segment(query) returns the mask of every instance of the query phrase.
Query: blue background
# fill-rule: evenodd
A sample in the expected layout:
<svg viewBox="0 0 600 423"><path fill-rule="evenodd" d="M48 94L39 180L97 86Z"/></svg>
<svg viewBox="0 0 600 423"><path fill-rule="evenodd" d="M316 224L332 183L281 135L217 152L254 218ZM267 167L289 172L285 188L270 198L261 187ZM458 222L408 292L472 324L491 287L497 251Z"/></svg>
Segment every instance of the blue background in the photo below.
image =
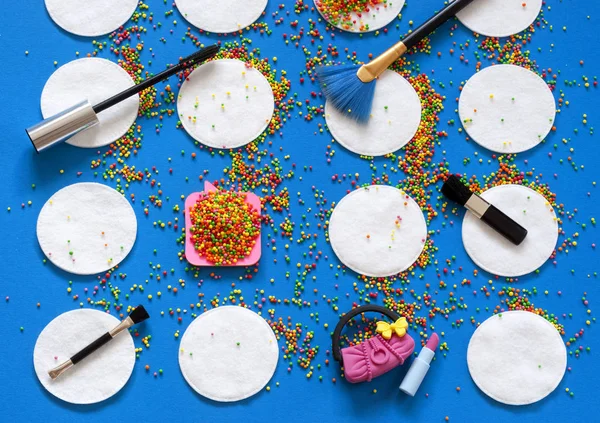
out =
<svg viewBox="0 0 600 423"><path fill-rule="evenodd" d="M595 356L600 343L594 321L588 328L599 292L595 275L598 257L591 244L597 240L597 229L589 222L598 210L597 190L593 185L600 154L590 129L598 119L598 89L582 87L582 75L593 78L600 62L593 48L597 38L596 11L586 2L549 0L543 10L548 23L538 30L527 48L540 67L560 71L555 98L563 91L570 104L557 115L557 131L543 144L515 159L519 169L541 176L574 218L563 217L566 236L579 232L578 247L558 255L556 267L548 261L539 274L521 278L513 287L539 289L532 302L554 314L573 313L561 321L566 327L565 340L584 327L586 332L579 345L592 347L579 358L569 355L566 375L556 391L538 404L522 407L506 407L484 396L471 381L466 366L466 346L475 326L468 320L484 321L501 299L494 293L488 298L473 295L493 277L482 272L473 278L474 267L461 246L459 217L434 237L439 265L428 266L422 279L412 276L410 288L422 294L426 281L437 287L437 274L449 257L456 255L455 274L442 277L450 287L433 296L443 302L451 290L464 297L469 309L429 321L438 333L444 331L450 350L444 358L440 352L416 398L408 398L396 390L407 366L366 384L352 385L341 379L336 363L324 364L330 344L329 333L339 315L323 302L311 307L276 305L276 316L302 323L316 332L312 345L320 345L312 379L295 363L289 375L282 358L268 391L240 403L220 404L205 400L190 389L178 371L176 330L183 332L191 320L189 310L181 322L159 312L174 308L188 309L201 291L208 300L218 293L227 297L233 281L251 304L256 288L281 298L293 298L296 263L311 263L301 255L309 249L291 242L289 266L284 262L284 242L277 236L278 252L265 251L255 278L241 281L242 270L220 271L221 280L210 280L208 270L201 271L202 287L178 258L175 232L155 229L151 222L173 220L172 206L181 203L178 197L199 190L198 176L207 168L209 180L220 178L230 159L210 156L206 151L198 149L184 132L175 129L176 118L166 119L160 135L153 134L155 121L140 120L145 132L142 150L127 161L140 169L157 167L165 198L162 210L151 207L147 218L139 201L134 204L139 224L137 245L118 269L128 277L119 283L123 304L145 304L153 318L139 332L152 335L151 348L143 350L127 387L111 399L93 406L75 406L58 401L42 388L33 372L32 355L36 338L45 325L58 314L78 307L86 297L82 289L96 286L96 277L75 277L44 263L35 235L36 218L42 205L57 190L74 182L101 181L88 166L97 151L62 146L37 156L22 130L40 119L39 99L44 83L55 69L53 61L63 64L93 50L91 40L68 35L51 22L41 1L3 2L0 25L2 115L0 133L2 147L0 213L2 271L0 275L0 421L132 421L316 421L444 421L445 415L458 422L543 420L549 422L593 420L598 410L599 366ZM326 163L325 149L332 137L316 133L320 117L307 124L295 111L282 130L284 137L274 136L272 150L287 171L296 162L295 176L282 184L290 190L292 220L299 224L302 213L316 227L311 185L323 191L330 202L339 200L351 185L331 183L333 173L361 173L361 183L370 180L370 164L338 146L331 164ZM473 34L460 25L453 31L447 24L432 37L433 53L414 56L422 71L445 85L436 89L446 97L438 128L450 133L436 149L435 162L447 157L451 171L481 177L498 168L490 153L465 140L447 120L458 119L455 110L459 84L474 73L477 49ZM291 0L269 1L265 20L273 31L271 36L248 33L254 47L260 47L263 57L279 57L275 68L286 71L301 102L317 87L299 83L299 73L305 65L302 49L284 45L281 35L296 18L307 31L309 19L319 19L315 11L295 16ZM156 55L148 69L156 71L193 51L190 41L182 42L187 24L176 10L169 18L163 15L172 6L153 0L148 5L162 28L154 31L146 21L144 64L149 58L150 46ZM421 22L442 5L439 0L410 1L397 28L393 23L387 36L336 34L333 42L322 21L316 25L325 38L314 43L356 50L360 58L381 51L408 28L408 21ZM308 278L301 299L310 300L339 296L339 313L350 309L358 297L351 287L358 277L349 271L335 279L337 261L321 231L316 245L327 257ZM149 278L151 261L176 272L160 282ZM465 54L468 66L446 52L471 39ZM157 191L144 182L129 188L140 200ZM176 285L180 277L188 283L177 295L167 293L166 284ZM271 13L282 3L284 23L276 27ZM124 295L134 283L144 284L145 293L135 292L127 301ZM68 280L81 300L74 301L67 293ZM441 216L432 222L431 229L440 229L445 219ZM164 295L149 302L146 296L160 290ZM316 52L307 35L300 43ZM471 287L460 288L462 278L472 279ZM461 318L466 322L459 328L453 328L450 323ZM151 373L161 367L165 374L155 379ZM298 205L296 192L301 192L306 205ZM222 38L198 35L205 42ZM576 172L567 160L570 155L577 164ZM313 165L313 172L303 172L303 165ZM392 173L393 184L405 176ZM494 281L497 292L504 285L501 280ZM472 158L469 166L462 166L463 158ZM564 391L567 387L576 394L572 398ZM581 303L586 291L589 307ZM582 124L583 114L588 113L587 125ZM417 315L428 316L425 306ZM309 314L318 312L319 323ZM96 296L111 299L109 292ZM275 215L277 225L283 217Z"/></svg>

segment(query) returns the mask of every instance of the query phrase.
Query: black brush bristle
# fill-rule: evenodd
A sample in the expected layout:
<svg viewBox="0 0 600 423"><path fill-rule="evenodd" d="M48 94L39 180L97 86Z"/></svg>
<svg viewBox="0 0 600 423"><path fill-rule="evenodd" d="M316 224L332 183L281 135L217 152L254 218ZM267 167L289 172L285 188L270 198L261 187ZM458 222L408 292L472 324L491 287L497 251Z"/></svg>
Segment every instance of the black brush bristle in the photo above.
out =
<svg viewBox="0 0 600 423"><path fill-rule="evenodd" d="M469 199L473 194L470 190L458 177L454 175L450 175L446 181L443 185L441 190L444 196L451 200L464 206Z"/></svg>
<svg viewBox="0 0 600 423"><path fill-rule="evenodd" d="M191 64L192 63L201 63L215 56L219 52L220 48L217 44L215 44L206 47L188 56L182 60L182 62Z"/></svg>
<svg viewBox="0 0 600 423"><path fill-rule="evenodd" d="M150 316L142 305L139 305L131 312L129 316L135 324L137 324L149 318Z"/></svg>

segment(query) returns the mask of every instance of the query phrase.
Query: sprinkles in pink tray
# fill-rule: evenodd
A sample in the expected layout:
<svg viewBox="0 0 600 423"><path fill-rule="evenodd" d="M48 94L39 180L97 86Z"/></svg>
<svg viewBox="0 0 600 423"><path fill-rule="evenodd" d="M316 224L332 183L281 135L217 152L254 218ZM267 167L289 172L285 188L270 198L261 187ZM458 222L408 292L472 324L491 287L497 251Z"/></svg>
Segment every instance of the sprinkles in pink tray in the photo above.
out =
<svg viewBox="0 0 600 423"><path fill-rule="evenodd" d="M186 200L185 204L186 216L186 231L185 254L189 263L196 266L250 266L255 264L259 261L261 254L260 236L261 214L261 203L259 197L252 193L245 193L221 190L206 181L204 191L191 194Z"/></svg>

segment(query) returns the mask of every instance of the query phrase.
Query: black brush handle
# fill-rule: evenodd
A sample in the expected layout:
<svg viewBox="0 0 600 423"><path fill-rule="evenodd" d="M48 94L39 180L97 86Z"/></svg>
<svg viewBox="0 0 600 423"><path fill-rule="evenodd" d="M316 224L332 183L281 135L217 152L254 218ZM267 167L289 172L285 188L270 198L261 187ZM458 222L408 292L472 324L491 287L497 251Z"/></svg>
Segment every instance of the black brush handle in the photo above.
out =
<svg viewBox="0 0 600 423"><path fill-rule="evenodd" d="M92 107L97 114L144 90L162 81L187 68L196 64L201 63L213 57L218 53L219 49L218 45L211 45L189 56L179 63L132 87Z"/></svg>
<svg viewBox="0 0 600 423"><path fill-rule="evenodd" d="M94 341L83 349L74 355L70 359L73 364L76 364L113 339L111 335L107 332L99 338Z"/></svg>
<svg viewBox="0 0 600 423"><path fill-rule="evenodd" d="M520 245L527 235L528 231L500 210L491 204L481 218L481 220L487 224L515 245Z"/></svg>
<svg viewBox="0 0 600 423"><path fill-rule="evenodd" d="M407 48L409 50L425 37L435 30L449 19L454 16L465 7L470 4L473 0L455 0L431 18L408 35L406 37L403 41Z"/></svg>

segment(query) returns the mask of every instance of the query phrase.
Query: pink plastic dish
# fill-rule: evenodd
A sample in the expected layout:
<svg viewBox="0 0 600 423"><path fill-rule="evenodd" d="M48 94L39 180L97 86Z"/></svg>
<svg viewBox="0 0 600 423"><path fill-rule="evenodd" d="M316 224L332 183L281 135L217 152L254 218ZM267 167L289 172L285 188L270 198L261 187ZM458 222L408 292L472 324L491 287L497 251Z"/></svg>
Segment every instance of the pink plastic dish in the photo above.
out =
<svg viewBox="0 0 600 423"><path fill-rule="evenodd" d="M186 199L185 204L185 223L186 227L185 254L187 261L194 266L215 266L215 264L200 256L195 249L191 239L190 228L192 227L191 218L188 212L195 204L202 194L217 190L217 188L208 182L205 182L204 191L190 194ZM259 260L261 256L261 234L259 233L256 242L249 256L239 260L236 264L228 266L250 266L256 264ZM261 215L261 203L259 197L252 193L245 193L246 197L246 203L250 205ZM227 266L218 266L222 268Z"/></svg>

